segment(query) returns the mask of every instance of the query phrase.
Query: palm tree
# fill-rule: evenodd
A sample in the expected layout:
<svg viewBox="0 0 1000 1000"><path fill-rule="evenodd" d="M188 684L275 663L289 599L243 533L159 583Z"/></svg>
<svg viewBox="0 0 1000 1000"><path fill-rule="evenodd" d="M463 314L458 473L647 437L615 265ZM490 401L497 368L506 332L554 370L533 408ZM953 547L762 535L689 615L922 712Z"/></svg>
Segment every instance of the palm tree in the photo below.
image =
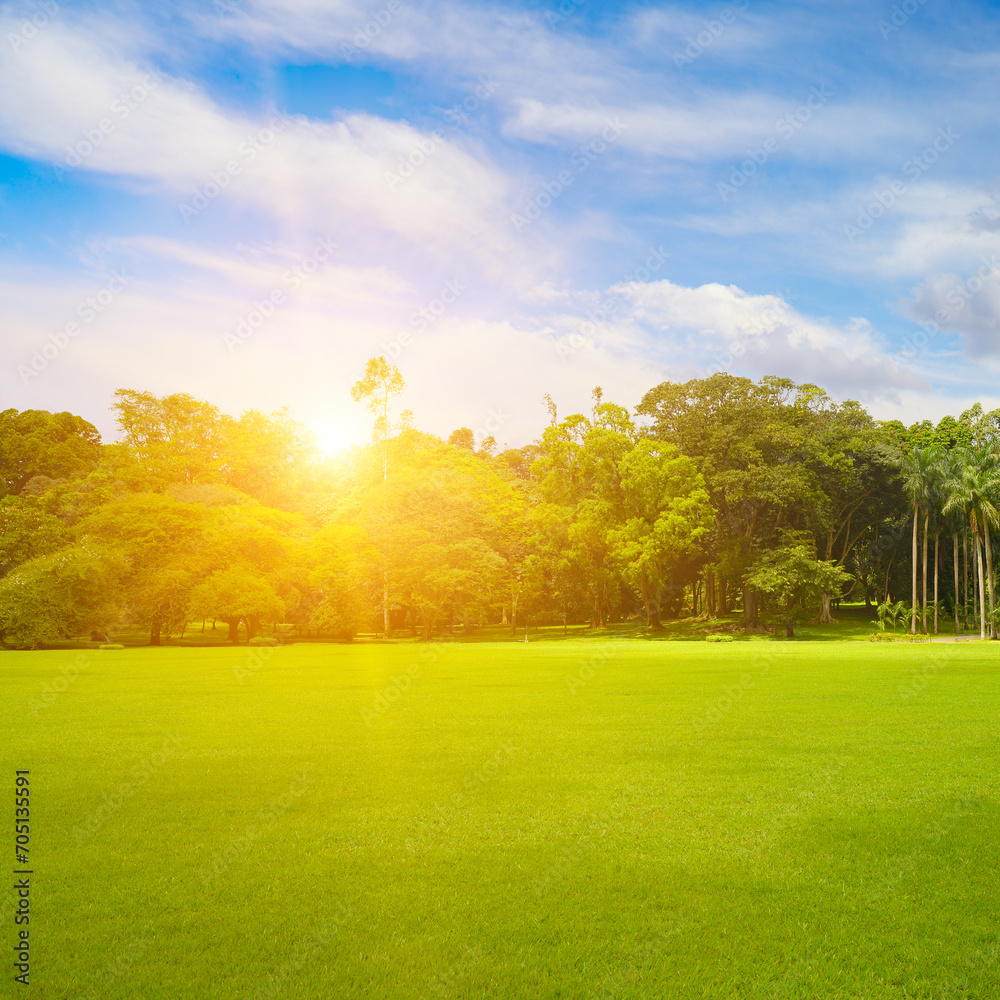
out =
<svg viewBox="0 0 1000 1000"><path fill-rule="evenodd" d="M922 448L914 448L899 460L903 488L913 506L912 556L911 634L916 634L917 619L919 610L917 590L918 558L918 538L920 514L925 513L923 557L923 608L924 630L926 630L927 578L927 535L930 511L943 454L942 447L933 445Z"/></svg>
<svg viewBox="0 0 1000 1000"><path fill-rule="evenodd" d="M1000 523L1000 515L995 500L1000 490L1000 473L991 455L982 450L962 449L959 454L960 464L958 475L948 481L946 488L948 495L943 512L962 511L967 519L972 536L979 587L980 627L981 638L986 639L987 622L992 622L994 603L992 576L992 549L990 541L990 527ZM981 534L985 538L986 567L984 563ZM990 624L991 635L995 634L994 626ZM989 604L987 611L987 595Z"/></svg>
<svg viewBox="0 0 1000 1000"><path fill-rule="evenodd" d="M955 634L959 634L960 628L959 610L960 586L959 578L960 570L959 539L959 529L963 527L964 518L961 511L953 511L947 517L948 527L951 531L953 540L954 598L953 606ZM945 507L949 499L951 484L960 477L961 461L957 451L949 450L944 453L940 469L941 475L939 485L939 505L943 518ZM965 603L968 599L968 557L966 544ZM935 604L937 601L937 536L936 534L935 581ZM937 621L935 612L935 634L937 631ZM967 628L967 608L965 614Z"/></svg>

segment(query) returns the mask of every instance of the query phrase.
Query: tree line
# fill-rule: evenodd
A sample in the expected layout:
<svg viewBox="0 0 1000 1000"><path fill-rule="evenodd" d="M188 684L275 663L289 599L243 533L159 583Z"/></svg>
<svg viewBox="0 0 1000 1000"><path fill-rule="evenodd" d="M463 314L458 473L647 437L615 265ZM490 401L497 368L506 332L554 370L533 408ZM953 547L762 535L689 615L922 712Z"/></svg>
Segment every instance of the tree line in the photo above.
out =
<svg viewBox="0 0 1000 1000"><path fill-rule="evenodd" d="M985 413L979 405L934 424L875 420L857 401L836 402L818 387L772 376L756 381L725 374L653 387L631 412L594 390L591 412L562 416L547 396L548 423L533 444L510 449L458 427L447 440L416 429L409 410L396 411L406 385L393 363L373 357L351 394L372 413L372 441L335 457L320 456L311 434L285 411L228 416L206 401L123 389L114 394L119 441L105 444L92 424L74 414L8 410L0 413L0 643L32 649L67 637L139 625L155 645L194 622L222 621L233 641L252 638L275 623L292 624L304 633L346 639L360 632L433 634L486 624L589 624L595 628L634 618L656 631L665 619L739 616L738 628L761 630L763 615L775 615L791 635L795 619L806 613L830 622L835 601L852 600L908 620L910 631L936 631L945 614L960 628L996 634L995 533L1000 525L1000 411Z"/></svg>

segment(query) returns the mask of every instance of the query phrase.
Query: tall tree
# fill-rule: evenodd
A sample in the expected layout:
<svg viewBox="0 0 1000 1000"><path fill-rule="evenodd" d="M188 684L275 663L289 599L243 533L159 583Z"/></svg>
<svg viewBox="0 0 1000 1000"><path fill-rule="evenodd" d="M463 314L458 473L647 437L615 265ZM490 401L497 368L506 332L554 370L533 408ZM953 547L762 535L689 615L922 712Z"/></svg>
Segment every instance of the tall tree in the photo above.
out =
<svg viewBox="0 0 1000 1000"><path fill-rule="evenodd" d="M962 511L967 519L972 538L979 586L980 634L985 640L987 631L987 623L992 621L993 609L992 583L988 588L982 546L983 535L987 537L990 525L996 526L1000 518L996 501L1000 488L1000 475L991 461L983 461L984 455L970 449L964 449L959 453L960 461L957 474L946 483L947 499L944 506L945 512ZM987 592L990 604L987 610Z"/></svg>
<svg viewBox="0 0 1000 1000"><path fill-rule="evenodd" d="M925 515L924 550L924 570L923 605L925 623L926 616L927 525L942 455L941 449L933 444L923 447L914 447L899 459L903 488L911 504L913 513L911 569L912 573L911 604L911 634L916 634L919 609L918 598L918 549L920 516Z"/></svg>
<svg viewBox="0 0 1000 1000"><path fill-rule="evenodd" d="M378 355L368 360L363 378L354 384L351 391L354 402L365 401L369 412L373 414L373 441L381 446L383 483L388 480L388 440L394 427L391 418L390 401L402 394L405 388L405 383L396 365L388 361L384 355ZM383 621L385 639L390 638L392 630L390 581L388 561L384 559L383 572Z"/></svg>

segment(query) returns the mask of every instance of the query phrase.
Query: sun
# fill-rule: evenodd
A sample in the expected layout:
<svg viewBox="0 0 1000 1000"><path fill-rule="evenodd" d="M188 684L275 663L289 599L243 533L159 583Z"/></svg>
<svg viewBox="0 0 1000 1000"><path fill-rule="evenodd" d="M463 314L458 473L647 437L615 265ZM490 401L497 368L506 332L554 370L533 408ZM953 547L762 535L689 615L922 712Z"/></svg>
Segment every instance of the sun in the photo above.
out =
<svg viewBox="0 0 1000 1000"><path fill-rule="evenodd" d="M324 456L329 456L337 454L363 442L364 428L351 423L349 419L339 416L328 414L305 421L315 436L318 447Z"/></svg>
<svg viewBox="0 0 1000 1000"><path fill-rule="evenodd" d="M355 443L350 429L342 424L332 421L328 423L322 423L315 426L314 431L320 451L326 456L333 455L346 449Z"/></svg>

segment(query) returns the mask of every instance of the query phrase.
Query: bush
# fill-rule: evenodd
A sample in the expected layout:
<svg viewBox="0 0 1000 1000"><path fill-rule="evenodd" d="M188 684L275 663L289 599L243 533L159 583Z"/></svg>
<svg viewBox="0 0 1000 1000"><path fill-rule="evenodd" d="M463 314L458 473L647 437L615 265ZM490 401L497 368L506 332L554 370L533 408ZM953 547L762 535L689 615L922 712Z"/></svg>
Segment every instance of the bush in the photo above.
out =
<svg viewBox="0 0 1000 1000"><path fill-rule="evenodd" d="M98 648L104 650L108 650L123 649L125 648L124 644L118 643L101 643Z"/></svg>
<svg viewBox="0 0 1000 1000"><path fill-rule="evenodd" d="M254 646L277 646L281 644L278 638L266 636L258 636L250 639L247 645Z"/></svg>
<svg viewBox="0 0 1000 1000"><path fill-rule="evenodd" d="M710 634L705 636L706 642L731 642L736 641L732 635L724 634Z"/></svg>

